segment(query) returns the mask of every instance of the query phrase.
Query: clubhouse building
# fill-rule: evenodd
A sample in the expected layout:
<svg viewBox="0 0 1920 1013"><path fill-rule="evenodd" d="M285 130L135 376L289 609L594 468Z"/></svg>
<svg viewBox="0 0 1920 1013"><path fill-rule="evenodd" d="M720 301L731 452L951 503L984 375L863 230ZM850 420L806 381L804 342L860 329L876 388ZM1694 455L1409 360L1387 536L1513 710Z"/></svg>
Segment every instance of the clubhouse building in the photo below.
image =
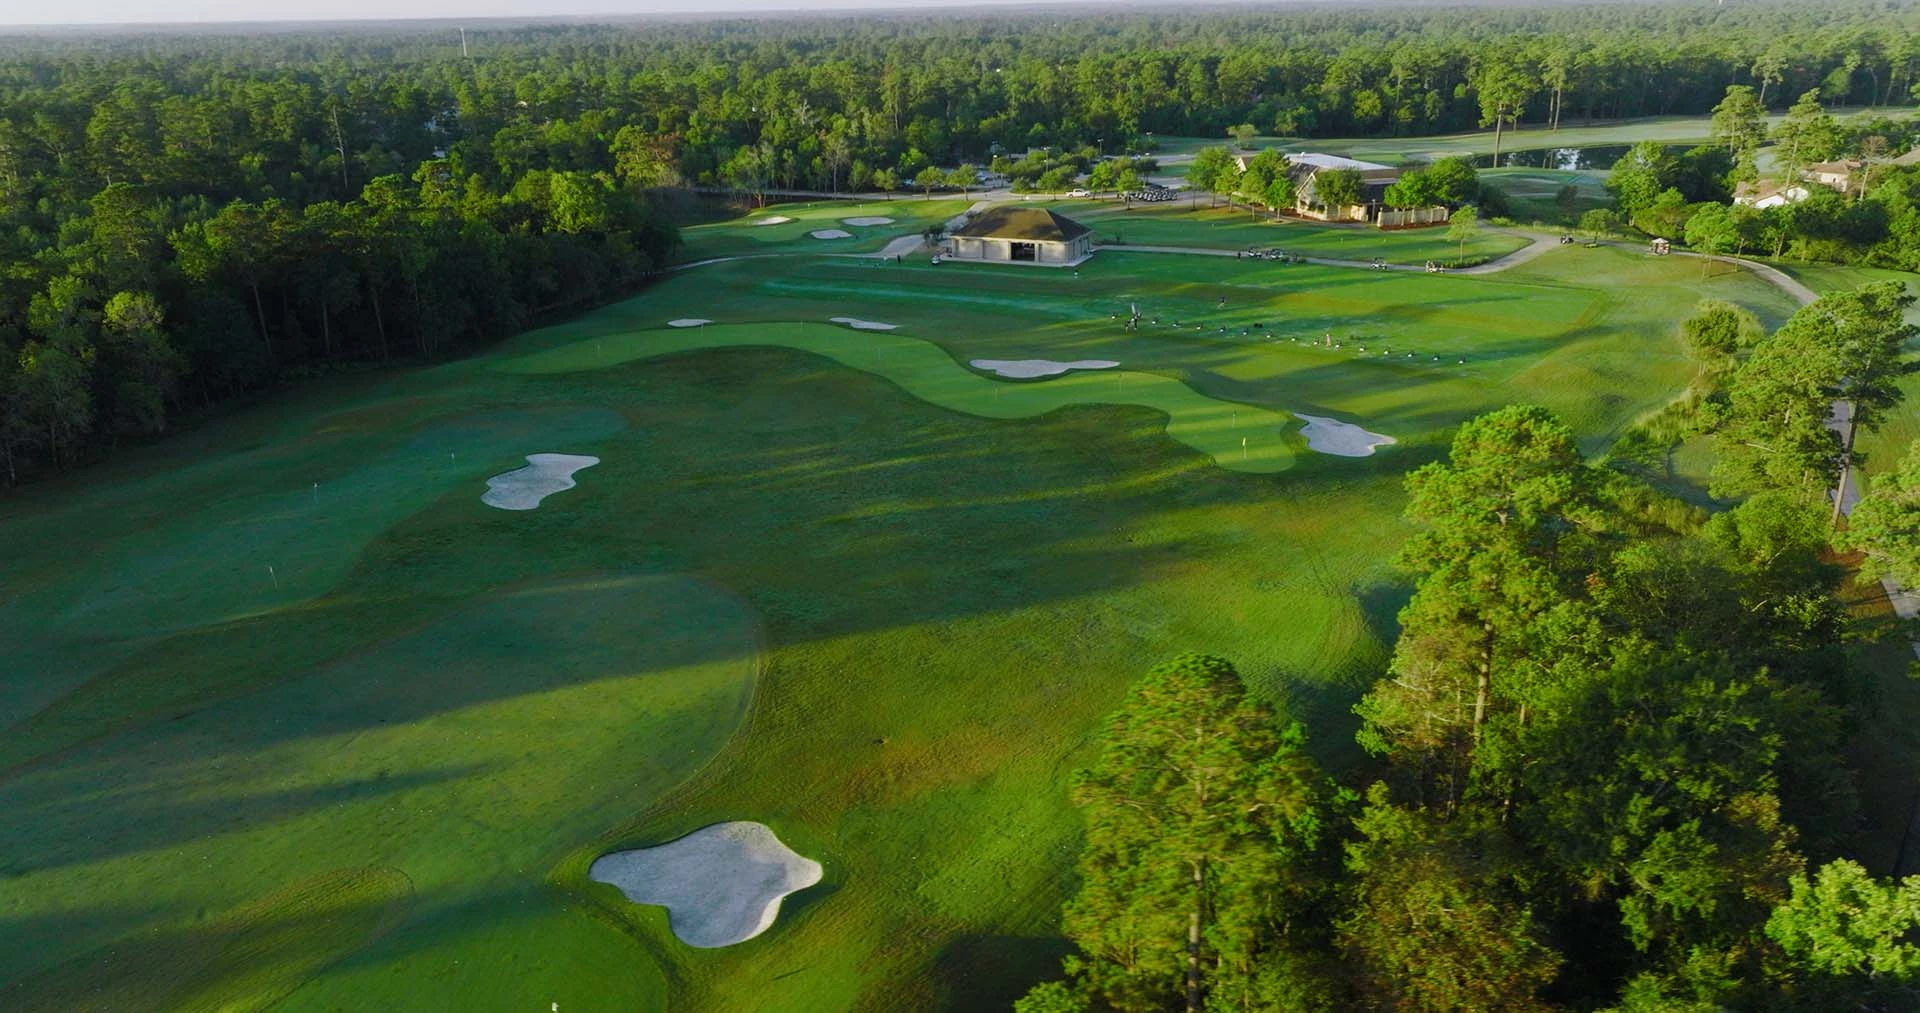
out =
<svg viewBox="0 0 1920 1013"><path fill-rule="evenodd" d="M950 235L946 244L946 256L959 260L1067 266L1078 263L1094 253L1092 229L1047 209L1012 207L996 207L983 212Z"/></svg>

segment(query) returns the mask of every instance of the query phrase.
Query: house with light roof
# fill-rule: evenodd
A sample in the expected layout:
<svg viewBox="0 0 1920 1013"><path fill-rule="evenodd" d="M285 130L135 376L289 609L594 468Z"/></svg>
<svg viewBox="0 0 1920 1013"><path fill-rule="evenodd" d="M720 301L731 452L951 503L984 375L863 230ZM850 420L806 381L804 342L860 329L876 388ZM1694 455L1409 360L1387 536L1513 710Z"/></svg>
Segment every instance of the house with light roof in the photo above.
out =
<svg viewBox="0 0 1920 1013"><path fill-rule="evenodd" d="M1384 191L1400 178L1401 170L1394 167L1329 154L1303 152L1287 155L1290 176L1295 186L1295 212L1301 216L1326 221L1371 221L1384 205ZM1322 173L1350 169L1360 175L1360 203L1331 207L1321 198L1316 182Z"/></svg>

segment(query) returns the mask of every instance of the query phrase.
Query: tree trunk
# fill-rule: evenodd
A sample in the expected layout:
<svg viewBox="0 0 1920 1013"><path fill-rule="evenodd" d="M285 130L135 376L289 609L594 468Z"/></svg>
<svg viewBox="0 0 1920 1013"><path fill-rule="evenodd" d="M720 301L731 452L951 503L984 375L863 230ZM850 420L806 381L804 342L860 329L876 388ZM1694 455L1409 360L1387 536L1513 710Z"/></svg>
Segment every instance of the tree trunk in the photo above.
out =
<svg viewBox="0 0 1920 1013"><path fill-rule="evenodd" d="M376 326L380 341L380 356L383 361L389 359L389 344L376 287L369 275L367 282L367 287L369 298L376 320Z"/></svg>
<svg viewBox="0 0 1920 1013"><path fill-rule="evenodd" d="M1492 168L1499 168L1499 163L1502 126L1504 117L1497 111L1495 123L1496 130L1492 158Z"/></svg>
<svg viewBox="0 0 1920 1013"><path fill-rule="evenodd" d="M1204 863L1195 863L1192 876L1195 891L1189 923L1185 1010L1189 1013L1197 1013L1200 1009L1200 951L1202 910L1204 903Z"/></svg>
<svg viewBox="0 0 1920 1013"><path fill-rule="evenodd" d="M263 339L268 351L270 359L273 355L273 349L270 335L264 315L264 310L258 287L256 282L250 282L250 287L256 307L257 319Z"/></svg>
<svg viewBox="0 0 1920 1013"><path fill-rule="evenodd" d="M1476 682L1476 692L1472 731L1472 740L1477 745L1481 740L1486 713L1490 701L1491 663L1493 652L1494 630L1492 624L1486 624L1483 651Z"/></svg>

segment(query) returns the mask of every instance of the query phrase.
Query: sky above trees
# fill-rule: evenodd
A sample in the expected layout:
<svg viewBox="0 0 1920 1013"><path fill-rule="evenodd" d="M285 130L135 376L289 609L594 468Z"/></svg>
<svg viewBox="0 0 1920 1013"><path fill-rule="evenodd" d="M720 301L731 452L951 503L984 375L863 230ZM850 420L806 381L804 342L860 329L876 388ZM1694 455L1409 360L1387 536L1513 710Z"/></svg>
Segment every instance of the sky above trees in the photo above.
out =
<svg viewBox="0 0 1920 1013"><path fill-rule="evenodd" d="M261 22L303 20L349 20L433 18L541 17L582 15L599 16L660 13L738 13L756 11L800 11L854 9L931 9L1004 5L1032 0L320 0L294 8L251 0L82 0L56 5L37 5L24 0L0 0L0 26L87 24L199 22ZM1059 0L1065 3L1090 3L1102 0Z"/></svg>

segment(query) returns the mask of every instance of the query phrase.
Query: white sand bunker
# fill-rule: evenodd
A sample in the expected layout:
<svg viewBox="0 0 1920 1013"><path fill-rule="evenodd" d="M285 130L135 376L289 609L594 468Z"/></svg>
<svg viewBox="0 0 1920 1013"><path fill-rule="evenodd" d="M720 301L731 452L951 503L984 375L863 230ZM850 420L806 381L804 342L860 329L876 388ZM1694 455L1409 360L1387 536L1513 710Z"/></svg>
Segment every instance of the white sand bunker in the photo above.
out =
<svg viewBox="0 0 1920 1013"><path fill-rule="evenodd" d="M682 328L697 327L714 321L702 318L679 318L668 322L668 327Z"/></svg>
<svg viewBox="0 0 1920 1013"><path fill-rule="evenodd" d="M827 240L850 238L852 234L840 229L813 230L810 234L814 239Z"/></svg>
<svg viewBox="0 0 1920 1013"><path fill-rule="evenodd" d="M579 470L601 463L595 456L541 453L526 456L529 466L491 477L486 481L490 489L480 498L483 503L504 510L533 510L549 495L575 487L572 475Z"/></svg>
<svg viewBox="0 0 1920 1013"><path fill-rule="evenodd" d="M1120 362L1108 360L1078 360L1065 362L1045 359L1003 360L976 359L969 363L975 368L993 372L1003 377L1016 378L1030 378L1062 374L1074 369L1107 369L1119 366Z"/></svg>
<svg viewBox="0 0 1920 1013"><path fill-rule="evenodd" d="M791 217L776 215L755 220L752 224L756 226L766 226L782 224L793 221Z"/></svg>
<svg viewBox="0 0 1920 1013"><path fill-rule="evenodd" d="M865 227L889 225L895 223L893 218L879 216L860 216L843 219L844 224L859 227Z"/></svg>
<svg viewBox="0 0 1920 1013"><path fill-rule="evenodd" d="M721 948L751 939L773 925L784 897L820 882L822 865L787 848L765 825L756 822L736 821L711 825L657 847L609 853L595 860L588 871L591 879L618 887L631 902L666 906L673 933L692 947Z"/></svg>
<svg viewBox="0 0 1920 1013"><path fill-rule="evenodd" d="M829 320L855 329L865 330L888 331L897 329L898 325L865 320L849 317L833 317Z"/></svg>
<svg viewBox="0 0 1920 1013"><path fill-rule="evenodd" d="M1377 446L1394 444L1398 442L1392 437L1367 431L1360 426L1330 418L1307 415L1295 412L1295 416L1308 423L1300 430L1310 449L1331 455L1352 457L1371 456Z"/></svg>

